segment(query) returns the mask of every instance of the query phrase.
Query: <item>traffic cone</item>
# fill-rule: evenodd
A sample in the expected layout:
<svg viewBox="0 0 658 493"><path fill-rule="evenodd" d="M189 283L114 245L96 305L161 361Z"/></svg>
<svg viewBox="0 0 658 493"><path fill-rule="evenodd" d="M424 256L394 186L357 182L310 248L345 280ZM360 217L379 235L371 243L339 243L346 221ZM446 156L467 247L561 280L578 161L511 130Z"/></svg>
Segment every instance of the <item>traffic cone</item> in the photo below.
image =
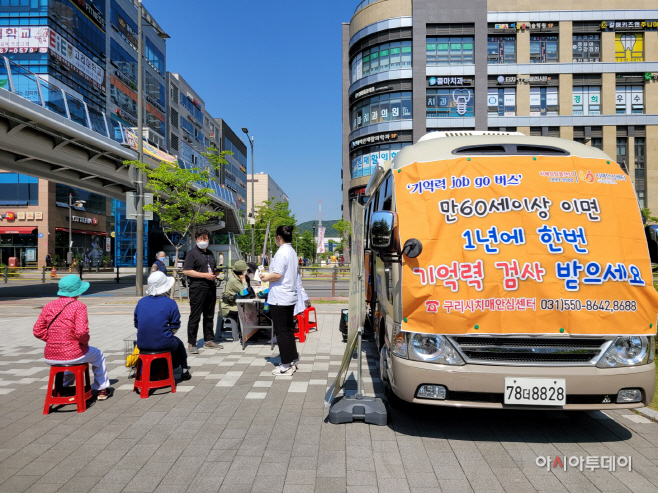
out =
<svg viewBox="0 0 658 493"><path fill-rule="evenodd" d="M50 277L52 278L56 278L57 276L55 266L52 267L54 268L52 268Z"/></svg>

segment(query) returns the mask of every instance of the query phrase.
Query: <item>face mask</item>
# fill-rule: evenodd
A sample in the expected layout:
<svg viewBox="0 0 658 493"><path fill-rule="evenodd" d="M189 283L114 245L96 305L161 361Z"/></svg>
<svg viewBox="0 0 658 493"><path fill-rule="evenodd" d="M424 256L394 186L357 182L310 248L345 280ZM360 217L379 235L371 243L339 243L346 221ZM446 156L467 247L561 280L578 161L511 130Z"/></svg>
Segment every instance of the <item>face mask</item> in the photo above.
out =
<svg viewBox="0 0 658 493"><path fill-rule="evenodd" d="M197 246L201 249L204 249L208 247L209 245L209 241L199 241L201 242L197 242Z"/></svg>

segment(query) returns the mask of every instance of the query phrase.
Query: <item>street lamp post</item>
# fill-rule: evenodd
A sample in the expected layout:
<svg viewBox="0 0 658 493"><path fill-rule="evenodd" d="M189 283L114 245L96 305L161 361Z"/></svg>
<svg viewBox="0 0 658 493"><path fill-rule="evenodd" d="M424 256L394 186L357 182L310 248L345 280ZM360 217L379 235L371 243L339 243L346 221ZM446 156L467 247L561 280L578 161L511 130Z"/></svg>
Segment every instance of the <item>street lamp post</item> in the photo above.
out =
<svg viewBox="0 0 658 493"><path fill-rule="evenodd" d="M251 262L255 261L255 213L254 202L255 198L254 189L254 137L249 135L247 127L243 127L242 130L247 136L250 144L251 152L251 173L252 177L251 184L251 223L252 228L251 254Z"/></svg>
<svg viewBox="0 0 658 493"><path fill-rule="evenodd" d="M69 250L67 254L67 262L69 266L71 265L73 260L72 247L73 242L72 239L72 210L73 206L79 207L83 205L87 201L80 200L76 200L74 205L72 199L72 195L73 194L69 193L69 199L68 203L69 211Z"/></svg>
<svg viewBox="0 0 658 493"><path fill-rule="evenodd" d="M144 175L141 170L137 170L135 184L137 193L136 214L136 295L140 297L143 296L144 252ZM142 0L138 0L138 106L137 111L138 115L137 134L137 144L138 160L142 163L144 159L143 150L143 58L143 19L144 13ZM155 30L157 35L163 39L170 38L159 26L149 14L145 22Z"/></svg>

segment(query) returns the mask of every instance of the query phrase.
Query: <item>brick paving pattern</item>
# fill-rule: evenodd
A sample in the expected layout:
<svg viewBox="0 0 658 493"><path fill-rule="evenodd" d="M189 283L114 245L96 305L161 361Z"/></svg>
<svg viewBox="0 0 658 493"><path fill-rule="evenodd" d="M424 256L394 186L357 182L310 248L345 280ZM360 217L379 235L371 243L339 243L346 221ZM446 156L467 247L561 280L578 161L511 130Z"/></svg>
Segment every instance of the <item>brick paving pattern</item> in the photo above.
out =
<svg viewBox="0 0 658 493"><path fill-rule="evenodd" d="M515 492L658 492L658 425L629 411L584 413L457 410L415 405L403 411L390 410L389 426L379 427L362 424L334 425L327 422L323 398L340 364L344 349L338 329L339 307L318 306L319 332L311 332L305 344L299 344L301 358L298 372L292 377L271 375L270 371L278 359L278 350L271 351L263 339L243 350L234 342L225 343L224 350L203 350L189 360L193 379L179 384L175 395L163 388L144 400L134 393L123 358L123 339L134 333L129 307L119 308L90 308L91 344L104 350L114 390L112 399L96 403L79 415L71 405L44 417L42 413L49 369L43 362L43 343L33 338L31 331L38 312L17 311L15 316L0 315L3 337L0 347L0 492L291 492ZM632 456L632 469L547 471L535 464L536 456ZM367 343L364 363L366 393L380 392L376 350ZM182 333L188 318L184 312Z"/></svg>

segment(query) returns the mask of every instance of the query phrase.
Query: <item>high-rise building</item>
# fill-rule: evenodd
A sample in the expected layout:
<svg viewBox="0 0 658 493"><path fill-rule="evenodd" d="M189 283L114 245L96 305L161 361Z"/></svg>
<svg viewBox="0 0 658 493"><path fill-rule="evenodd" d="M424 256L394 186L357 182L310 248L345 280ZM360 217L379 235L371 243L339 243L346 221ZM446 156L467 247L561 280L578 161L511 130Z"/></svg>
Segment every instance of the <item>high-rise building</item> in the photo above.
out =
<svg viewBox="0 0 658 493"><path fill-rule="evenodd" d="M227 164L222 169L221 183L232 193L239 210L247 218L247 191L246 187L247 177L247 146L223 119L215 119L219 133L217 137L220 151L231 151L232 155L226 155Z"/></svg>
<svg viewBox="0 0 658 493"><path fill-rule="evenodd" d="M261 172L254 175L248 174L247 179L248 186L247 189L247 204L249 212L251 211L251 192L252 182L253 180L254 192L254 208L256 209L266 201L271 201L272 205L279 202L289 202L289 197L273 179L270 175Z"/></svg>
<svg viewBox="0 0 658 493"><path fill-rule="evenodd" d="M439 0L365 0L358 4L350 22L343 24L342 38L343 50L343 217L349 218L349 202L363 195L372 171L379 161L392 159L402 147L415 142L427 132L469 130L519 131L531 135L543 135L575 140L600 148L613 157L631 177L640 205L658 211L658 7L655 0L605 1L548 0L536 3L518 0L466 0L458 2Z"/></svg>

